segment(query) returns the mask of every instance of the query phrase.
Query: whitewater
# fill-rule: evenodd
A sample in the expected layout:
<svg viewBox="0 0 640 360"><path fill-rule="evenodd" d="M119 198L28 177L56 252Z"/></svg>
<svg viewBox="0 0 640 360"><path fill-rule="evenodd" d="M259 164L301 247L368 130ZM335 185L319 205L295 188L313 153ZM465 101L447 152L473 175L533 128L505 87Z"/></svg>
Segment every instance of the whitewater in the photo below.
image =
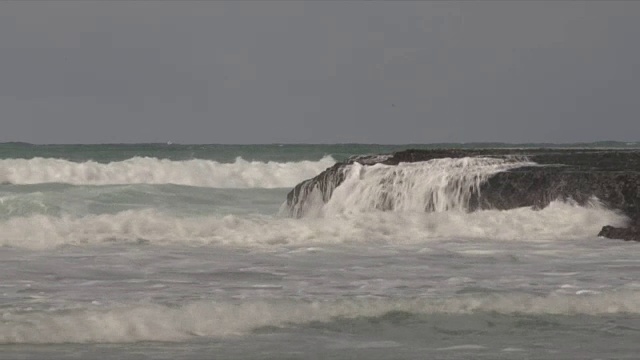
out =
<svg viewBox="0 0 640 360"><path fill-rule="evenodd" d="M309 200L296 209L300 216L290 216L284 203L291 188L350 156L397 151L402 146L344 145L93 145L51 145L1 144L0 149L0 359L34 359L219 358L252 359L312 358L388 358L479 359L637 358L640 327L640 261L634 244L594 236L603 225L624 226L629 219L594 198L582 206L568 199L554 201L544 208L469 211L469 196L494 174L536 164L524 156L508 158L472 157L392 165L355 163L344 168L344 180L325 202L318 189L310 189Z"/></svg>
<svg viewBox="0 0 640 360"><path fill-rule="evenodd" d="M38 158L26 159L0 159L0 183L16 184L65 183L76 185L145 184L171 184L206 187L223 188L267 188L290 187L305 179L313 176L336 162L328 155L317 161L304 161L289 163L247 161L238 156L233 163L222 163L215 161L198 159L179 161L146 157L135 157L130 159L103 164L95 161L74 162L63 159Z"/></svg>

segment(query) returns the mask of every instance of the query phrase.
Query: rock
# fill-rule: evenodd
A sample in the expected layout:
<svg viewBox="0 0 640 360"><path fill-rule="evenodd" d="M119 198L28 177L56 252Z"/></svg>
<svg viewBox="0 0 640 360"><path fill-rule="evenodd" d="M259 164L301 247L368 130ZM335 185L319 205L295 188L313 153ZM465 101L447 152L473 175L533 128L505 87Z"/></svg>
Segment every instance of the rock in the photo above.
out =
<svg viewBox="0 0 640 360"><path fill-rule="evenodd" d="M607 225L603 227L598 236L613 239L618 239L628 241L635 241L640 242L640 217L637 217L627 228L620 228Z"/></svg>
<svg viewBox="0 0 640 360"><path fill-rule="evenodd" d="M522 168L496 174L487 180L480 188L480 193L472 199L471 210L480 209L508 209L526 206L532 206L536 208L542 208L546 206L552 201L559 199L564 200L572 199L581 205L587 205L595 196L607 207L620 210L629 216L634 217L640 212L640 173L629 171L591 171L579 170L570 167L560 168L538 167L540 168Z"/></svg>
<svg viewBox="0 0 640 360"><path fill-rule="evenodd" d="M287 210L290 216L300 217L305 214L311 201L320 199L324 204L330 199L335 188L345 180L348 167L355 162L365 165L383 164L394 165L401 163L426 161L438 158L484 157L492 157L521 159L526 158L540 166L528 166L493 174L471 197L469 203L469 211L481 209L509 209L526 206L541 208L558 199L566 200L571 199L581 205L586 205L596 197L606 206L620 211L632 219L640 219L640 150L564 149L435 149L433 150L407 150L390 154L353 157L344 162L338 163L316 176L297 185L287 196ZM601 236L631 240L637 240L640 229L640 222L628 228L615 228L607 225L601 232ZM310 199L312 193L315 198Z"/></svg>
<svg viewBox="0 0 640 360"><path fill-rule="evenodd" d="M599 232L598 236L613 239L619 239L627 241L636 241L640 242L640 229L633 227L623 228L619 228L607 225L603 227L601 231Z"/></svg>

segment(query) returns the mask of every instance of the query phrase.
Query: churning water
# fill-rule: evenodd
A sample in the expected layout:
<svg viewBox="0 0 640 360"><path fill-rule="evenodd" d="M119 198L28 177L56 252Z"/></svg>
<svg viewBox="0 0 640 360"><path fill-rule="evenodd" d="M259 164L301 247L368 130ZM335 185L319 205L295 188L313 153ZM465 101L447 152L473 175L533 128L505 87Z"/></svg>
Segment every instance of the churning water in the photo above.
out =
<svg viewBox="0 0 640 360"><path fill-rule="evenodd" d="M634 244L594 237L603 225L623 225L628 219L594 201L588 207L557 201L540 211L528 208L467 212L469 194L492 174L530 164L526 159L462 158L386 166L352 165L328 202L318 202L300 219L285 217L280 210L291 187L350 155L372 152L372 146L212 146L148 145L43 147L9 144L0 148L0 353L0 358L165 359L190 358L450 358L547 358L637 358L640 329L640 261Z"/></svg>

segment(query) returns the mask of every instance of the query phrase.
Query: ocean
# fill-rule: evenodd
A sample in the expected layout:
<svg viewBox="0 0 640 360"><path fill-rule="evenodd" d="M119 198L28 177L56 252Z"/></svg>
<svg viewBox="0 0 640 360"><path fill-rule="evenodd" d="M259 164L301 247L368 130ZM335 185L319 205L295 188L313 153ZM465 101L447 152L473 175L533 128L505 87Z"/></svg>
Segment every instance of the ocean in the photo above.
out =
<svg viewBox="0 0 640 360"><path fill-rule="evenodd" d="M319 204L299 217L291 217L283 206L293 186L354 155L388 153L408 148L453 147L509 147L505 144L363 145L195 145L159 144L103 145L39 145L0 143L0 359L625 359L637 359L640 352L640 261L638 244L596 237L601 226L626 223L625 215L602 206L596 199L586 206L559 200L542 209L465 211L468 192L492 174L528 163L524 158L505 163L484 159L443 159L427 164L416 163L391 170L380 165L365 172L356 164L327 204ZM400 172L403 180L393 185L394 211L382 211L374 200L386 171ZM639 144L597 143L578 145L590 147L627 147ZM427 199L414 196L413 191L431 194Z"/></svg>

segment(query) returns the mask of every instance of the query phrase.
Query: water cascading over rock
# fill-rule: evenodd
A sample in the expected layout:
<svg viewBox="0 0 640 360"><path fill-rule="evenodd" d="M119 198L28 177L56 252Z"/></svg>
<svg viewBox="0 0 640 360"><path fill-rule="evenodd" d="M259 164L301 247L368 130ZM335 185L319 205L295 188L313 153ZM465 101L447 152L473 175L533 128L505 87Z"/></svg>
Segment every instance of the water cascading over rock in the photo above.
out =
<svg viewBox="0 0 640 360"><path fill-rule="evenodd" d="M472 211L486 209L506 210L521 207L543 208L555 200L571 201L586 206L597 201L608 207L622 212L630 218L630 227L626 229L605 227L600 235L640 241L640 227L636 226L640 221L640 150L561 149L497 149L457 150L409 150L387 155L361 156L336 164L313 178L300 183L288 195L284 212L293 217L324 216L347 212L374 211Z"/></svg>

